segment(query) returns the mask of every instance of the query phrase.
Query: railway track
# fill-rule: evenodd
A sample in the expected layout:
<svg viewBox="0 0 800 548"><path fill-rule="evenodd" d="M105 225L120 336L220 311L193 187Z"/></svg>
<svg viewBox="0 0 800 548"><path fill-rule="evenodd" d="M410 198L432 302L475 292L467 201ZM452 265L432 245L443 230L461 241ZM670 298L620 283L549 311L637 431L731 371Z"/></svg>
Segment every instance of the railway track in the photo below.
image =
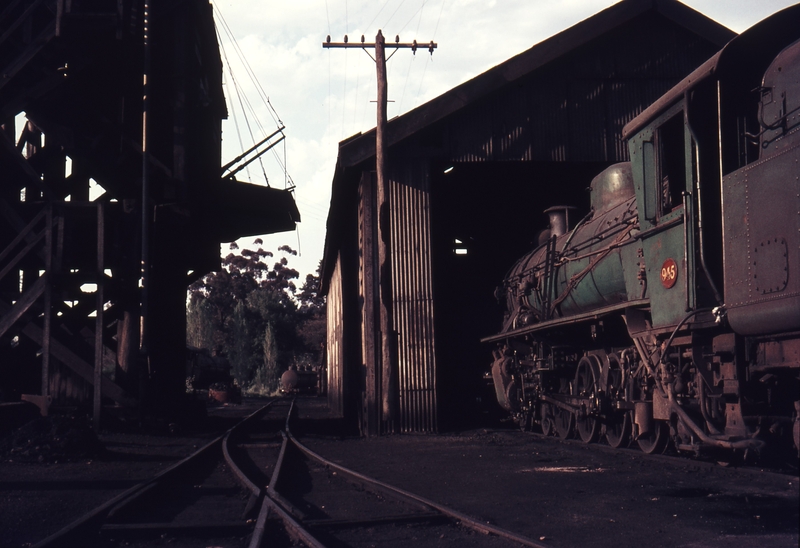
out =
<svg viewBox="0 0 800 548"><path fill-rule="evenodd" d="M75 546L147 546L155 539L202 539L205 547L209 541L220 541L222 545L236 546L253 531L260 493L249 490L241 484L241 469L231 456L236 450L231 441L242 429L270 424L266 418L274 416L283 407L278 400L273 400L240 421L236 425L195 452L146 481L135 485L34 545L38 547ZM274 435L278 435L283 420L276 420ZM178 545L193 545L188 541Z"/></svg>
<svg viewBox="0 0 800 548"><path fill-rule="evenodd" d="M130 488L34 546L39 548L61 546L111 547L164 546L194 546L247 547L304 545L310 547L383 546L521 546L544 547L541 543L488 524L442 505L335 464L307 448L293 435L290 426L297 408L292 400L273 400L188 457L147 481Z"/></svg>

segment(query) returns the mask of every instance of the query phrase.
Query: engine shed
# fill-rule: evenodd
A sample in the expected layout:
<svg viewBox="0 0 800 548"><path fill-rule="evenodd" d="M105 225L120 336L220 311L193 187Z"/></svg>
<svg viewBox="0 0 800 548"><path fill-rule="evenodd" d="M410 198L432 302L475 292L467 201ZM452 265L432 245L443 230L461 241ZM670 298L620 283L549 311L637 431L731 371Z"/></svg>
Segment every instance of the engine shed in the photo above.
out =
<svg viewBox="0 0 800 548"><path fill-rule="evenodd" d="M207 0L176 2L65 0L9 0L0 12L0 211L0 402L17 403L23 394L46 410L49 401L69 405L93 404L97 421L101 404L114 404L167 413L174 412L186 390L186 287L197 278L220 267L219 244L243 236L293 230L300 216L289 191L246 184L221 175L221 122L227 115L222 86L222 68L211 7Z"/></svg>
<svg viewBox="0 0 800 548"><path fill-rule="evenodd" d="M491 362L490 350L479 345L480 338L497 330L503 318L493 292L515 260L536 245L538 233L548 225L544 209L561 205L574 207L570 216L576 221L590 210L587 188L594 176L613 163L629 160L622 130L627 123L735 36L733 32L675 0L623 0L390 122L387 127L390 210L391 304L396 360L389 368L397 378L396 413L385 414L381 404L386 397L380 346L374 129L340 142L333 183L322 272L323 291L328 298L328 397L331 408L366 435L394 432L432 432L475 423L493 404L482 377Z"/></svg>

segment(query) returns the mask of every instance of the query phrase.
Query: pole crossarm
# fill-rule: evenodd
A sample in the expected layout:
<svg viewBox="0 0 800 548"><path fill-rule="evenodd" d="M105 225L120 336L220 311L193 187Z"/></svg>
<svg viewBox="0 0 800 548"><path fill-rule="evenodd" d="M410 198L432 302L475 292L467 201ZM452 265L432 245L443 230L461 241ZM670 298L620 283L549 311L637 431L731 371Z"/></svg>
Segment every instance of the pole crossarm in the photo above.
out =
<svg viewBox="0 0 800 548"><path fill-rule="evenodd" d="M420 44L415 40L409 43L400 43L398 39L394 44L385 44L385 48L406 49L411 49L415 55L417 49L422 48L427 48L432 55L434 49L438 49L438 44L432 41L426 44ZM363 36L361 42L349 43L346 36L344 42L331 42L329 36L326 41L322 43L322 48L375 48L377 43L367 43L363 41Z"/></svg>

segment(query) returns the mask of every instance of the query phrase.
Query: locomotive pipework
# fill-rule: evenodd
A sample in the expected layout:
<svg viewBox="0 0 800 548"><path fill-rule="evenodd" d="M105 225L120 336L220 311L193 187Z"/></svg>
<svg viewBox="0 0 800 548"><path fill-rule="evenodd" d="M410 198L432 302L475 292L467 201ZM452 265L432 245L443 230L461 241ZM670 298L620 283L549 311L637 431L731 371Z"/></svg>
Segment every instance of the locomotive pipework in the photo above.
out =
<svg viewBox="0 0 800 548"><path fill-rule="evenodd" d="M794 6L754 26L734 40L625 127L631 162L612 165L592 180L590 213L571 229L553 221L541 244L516 262L497 291L506 313L499 333L482 340L496 345L490 372L499 404L524 427L592 443L602 437L615 448L635 441L644 452L662 452L669 444L692 455L713 450L746 458L800 452L800 233L797 217L800 201L796 191L800 145L800 30L791 22L800 19L800 6Z"/></svg>

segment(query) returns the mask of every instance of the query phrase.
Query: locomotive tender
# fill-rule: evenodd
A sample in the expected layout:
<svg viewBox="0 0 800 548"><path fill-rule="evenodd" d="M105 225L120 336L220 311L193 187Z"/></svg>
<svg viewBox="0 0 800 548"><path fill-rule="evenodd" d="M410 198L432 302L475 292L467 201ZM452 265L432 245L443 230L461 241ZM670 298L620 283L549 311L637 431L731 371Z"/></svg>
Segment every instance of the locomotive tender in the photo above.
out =
<svg viewBox="0 0 800 548"><path fill-rule="evenodd" d="M634 439L645 453L662 452L671 441L680 452L720 451L750 457L782 448L800 447L800 103L800 5L781 11L741 34L623 128L632 161L611 166L591 181L591 212L569 229L568 208L550 208L551 223L537 247L514 264L496 295L506 306L501 332L482 340L496 345L491 370L497 400L525 429L537 424L546 433L568 438L575 433L588 444L603 436L612 447L624 446Z"/></svg>

